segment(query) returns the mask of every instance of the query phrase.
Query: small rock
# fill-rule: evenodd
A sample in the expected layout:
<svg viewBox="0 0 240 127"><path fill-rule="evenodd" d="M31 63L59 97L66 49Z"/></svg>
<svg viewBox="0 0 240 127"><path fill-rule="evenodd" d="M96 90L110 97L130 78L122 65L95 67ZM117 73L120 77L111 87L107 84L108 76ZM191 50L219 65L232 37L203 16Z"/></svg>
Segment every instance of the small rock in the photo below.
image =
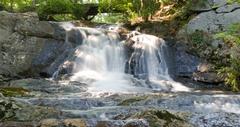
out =
<svg viewBox="0 0 240 127"><path fill-rule="evenodd" d="M214 70L213 66L214 68L214 66L210 64L206 63L202 63L198 65L198 67L197 71L202 72L208 72Z"/></svg>
<svg viewBox="0 0 240 127"><path fill-rule="evenodd" d="M59 125L61 123L56 119L44 119L46 120L42 120L40 123L40 127L55 127Z"/></svg>
<svg viewBox="0 0 240 127"><path fill-rule="evenodd" d="M124 121L118 120L113 121L109 120L111 121L98 121L96 127L123 127L124 123Z"/></svg>
<svg viewBox="0 0 240 127"><path fill-rule="evenodd" d="M223 79L215 73L213 72L197 72L193 74L193 78L196 82L197 81L208 83L214 83L214 84L223 82Z"/></svg>
<svg viewBox="0 0 240 127"><path fill-rule="evenodd" d="M133 120L127 121L127 123L122 127L149 127L149 125L147 121L142 119L138 120Z"/></svg>
<svg viewBox="0 0 240 127"><path fill-rule="evenodd" d="M69 127L87 127L86 122L82 119L65 119L63 122L64 126Z"/></svg>

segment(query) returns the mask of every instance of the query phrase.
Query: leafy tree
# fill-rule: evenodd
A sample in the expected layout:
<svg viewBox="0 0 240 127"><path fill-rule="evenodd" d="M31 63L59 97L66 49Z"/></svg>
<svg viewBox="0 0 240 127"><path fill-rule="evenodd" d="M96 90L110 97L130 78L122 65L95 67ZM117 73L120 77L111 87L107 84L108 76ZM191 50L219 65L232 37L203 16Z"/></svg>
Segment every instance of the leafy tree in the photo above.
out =
<svg viewBox="0 0 240 127"><path fill-rule="evenodd" d="M160 7L159 4L158 0L120 0L100 0L99 5L100 12L121 12L127 16L131 18L132 17L136 15L141 16L147 21L149 17L150 16L154 14L159 8Z"/></svg>
<svg viewBox="0 0 240 127"><path fill-rule="evenodd" d="M32 3L36 0L1 0L0 3L1 4L3 5L5 9L12 12L19 11L21 12L25 10L33 10L33 8Z"/></svg>
<svg viewBox="0 0 240 127"><path fill-rule="evenodd" d="M72 10L72 6L73 6L72 2L71 2L68 0L42 0L40 3L38 8L37 11L40 17L40 18L45 19L49 19L49 16L56 14L67 14L71 12Z"/></svg>

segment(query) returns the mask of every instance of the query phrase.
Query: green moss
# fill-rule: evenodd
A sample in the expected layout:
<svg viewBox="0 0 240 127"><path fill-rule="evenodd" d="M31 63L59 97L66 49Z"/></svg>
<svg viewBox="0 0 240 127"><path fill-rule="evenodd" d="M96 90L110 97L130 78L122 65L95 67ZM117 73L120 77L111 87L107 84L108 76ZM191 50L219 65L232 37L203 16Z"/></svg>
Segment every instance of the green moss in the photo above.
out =
<svg viewBox="0 0 240 127"><path fill-rule="evenodd" d="M27 96L30 91L23 88L13 87L3 87L1 88L0 89L0 94L1 92L4 96L8 97L23 96Z"/></svg>
<svg viewBox="0 0 240 127"><path fill-rule="evenodd" d="M135 103L146 99L148 97L142 96L141 97L137 97L129 98L125 100L124 100L117 105L121 106L128 106L132 104L133 103Z"/></svg>
<svg viewBox="0 0 240 127"><path fill-rule="evenodd" d="M183 119L181 119L181 118L177 116L172 114L169 112L165 110L160 110L162 111L155 111L154 113L158 118L166 120L168 122L173 122L174 119L177 120L183 121Z"/></svg>
<svg viewBox="0 0 240 127"><path fill-rule="evenodd" d="M146 119L151 127L174 127L176 126L181 127L187 125L188 125L185 121L185 120L180 117L165 110L146 110L146 111L135 114L134 118L139 118L137 119L141 118Z"/></svg>
<svg viewBox="0 0 240 127"><path fill-rule="evenodd" d="M228 5L229 4L233 4L235 2L240 3L240 0L227 0Z"/></svg>

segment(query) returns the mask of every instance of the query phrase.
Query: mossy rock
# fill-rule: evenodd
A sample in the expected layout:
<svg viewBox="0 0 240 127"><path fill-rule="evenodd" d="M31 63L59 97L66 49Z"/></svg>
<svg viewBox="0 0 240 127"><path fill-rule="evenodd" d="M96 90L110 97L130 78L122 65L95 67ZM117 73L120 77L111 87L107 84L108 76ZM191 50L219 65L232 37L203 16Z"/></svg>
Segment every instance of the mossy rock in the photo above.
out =
<svg viewBox="0 0 240 127"><path fill-rule="evenodd" d="M15 113L16 109L17 110L21 108L13 102L15 101L9 100L4 100L0 99L0 121L9 120L9 119L13 119L16 114Z"/></svg>
<svg viewBox="0 0 240 127"><path fill-rule="evenodd" d="M122 101L117 105L119 106L129 106L134 103L147 99L147 97L145 96L141 96L139 97L134 97L126 99Z"/></svg>
<svg viewBox="0 0 240 127"><path fill-rule="evenodd" d="M4 98L0 98L0 123L6 121L26 122L29 121L40 121L40 120L49 118L58 117L60 113L59 111L55 109L50 107L46 107L30 105L27 103L20 102L11 98L7 98L3 97Z"/></svg>
<svg viewBox="0 0 240 127"><path fill-rule="evenodd" d="M17 87L0 87L0 93L2 93L5 97L9 97L24 96L28 96L30 92L29 90L23 88Z"/></svg>
<svg viewBox="0 0 240 127"><path fill-rule="evenodd" d="M157 110L153 109L155 110L147 110L136 114L131 117L132 118L142 119L146 119L151 127L191 127L192 125L188 123L187 122L184 118L180 116L176 113L172 113L166 110Z"/></svg>

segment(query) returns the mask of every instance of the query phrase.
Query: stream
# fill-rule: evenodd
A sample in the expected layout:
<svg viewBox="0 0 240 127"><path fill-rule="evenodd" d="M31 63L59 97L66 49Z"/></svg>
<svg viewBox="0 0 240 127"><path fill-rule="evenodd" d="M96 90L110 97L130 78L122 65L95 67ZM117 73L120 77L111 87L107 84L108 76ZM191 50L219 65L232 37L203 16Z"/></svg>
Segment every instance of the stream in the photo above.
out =
<svg viewBox="0 0 240 127"><path fill-rule="evenodd" d="M150 35L144 34L134 31L128 34L126 39L121 38L117 31L118 26L109 26L106 28L99 27L95 28L76 27L68 23L61 25L67 31L65 43L69 43L72 34L79 36L78 45L68 56L55 72L51 79L44 79L48 83L39 83L34 89L30 82L23 87L33 90L33 96L29 97L16 97L15 100L32 105L46 107L51 107L62 112L57 117L50 117L61 121L67 119L84 120L85 126L94 127L149 127L168 126L183 127L187 126L206 127L240 127L240 95L234 94L230 92L216 91L207 89L203 90L199 90L185 85L179 82L174 81L171 72L173 58L171 54L171 50L163 39ZM147 113L155 112L153 114L158 111L166 115L160 116L155 114L158 119ZM176 116L170 118L170 122L166 111ZM74 127L78 125L71 123ZM43 123L42 121L42 127L45 127Z"/></svg>

